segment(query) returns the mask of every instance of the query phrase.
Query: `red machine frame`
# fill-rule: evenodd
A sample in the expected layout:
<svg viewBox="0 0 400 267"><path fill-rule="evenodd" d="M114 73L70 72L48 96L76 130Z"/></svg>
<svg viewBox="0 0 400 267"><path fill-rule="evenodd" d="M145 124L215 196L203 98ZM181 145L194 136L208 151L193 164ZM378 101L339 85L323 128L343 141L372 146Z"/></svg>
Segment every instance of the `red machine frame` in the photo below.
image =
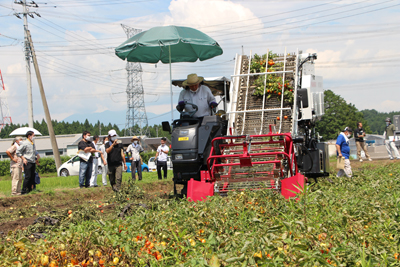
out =
<svg viewBox="0 0 400 267"><path fill-rule="evenodd" d="M187 193L188 199L195 201L202 200L209 196L214 195L214 188L217 182L223 183L223 187L216 190L220 193L226 193L231 190L230 185L247 181L263 183L270 186L257 186L251 189L281 189L281 194L286 198L295 197L298 192L304 187L305 178L298 170L293 141L290 133L273 133L271 124L269 134L257 135L225 136L216 138L212 140L210 155L207 161L207 171L201 171L201 181L196 181L192 178L188 183L188 189ZM232 178L232 168L237 167L241 168L254 167L254 165L272 166L273 171L262 171L234 173L237 176L249 176L253 175L253 178ZM229 153L231 148L237 148L242 146L243 149L233 150L236 154ZM284 170L282 162L286 158L286 171ZM251 146L263 146L268 146L251 149ZM226 170L224 175L219 174L221 170ZM263 159L260 161L253 161L256 159ZM241 142L235 142L233 141L244 140ZM223 154L227 150L229 154ZM215 148L218 143L218 150ZM261 152L267 150L269 152ZM248 170L255 170L251 168Z"/></svg>

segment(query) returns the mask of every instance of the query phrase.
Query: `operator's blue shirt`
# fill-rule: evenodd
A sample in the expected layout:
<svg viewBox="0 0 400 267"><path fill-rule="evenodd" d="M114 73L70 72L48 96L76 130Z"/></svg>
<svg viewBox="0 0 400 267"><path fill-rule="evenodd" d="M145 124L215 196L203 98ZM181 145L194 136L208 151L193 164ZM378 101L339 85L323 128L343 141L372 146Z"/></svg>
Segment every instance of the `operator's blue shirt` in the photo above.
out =
<svg viewBox="0 0 400 267"><path fill-rule="evenodd" d="M346 141L345 137L341 134L340 134L337 139L336 144L340 146L341 152L341 154L346 158L344 159L349 159L350 154L350 150L349 141L346 142ZM338 156L338 151L337 154Z"/></svg>

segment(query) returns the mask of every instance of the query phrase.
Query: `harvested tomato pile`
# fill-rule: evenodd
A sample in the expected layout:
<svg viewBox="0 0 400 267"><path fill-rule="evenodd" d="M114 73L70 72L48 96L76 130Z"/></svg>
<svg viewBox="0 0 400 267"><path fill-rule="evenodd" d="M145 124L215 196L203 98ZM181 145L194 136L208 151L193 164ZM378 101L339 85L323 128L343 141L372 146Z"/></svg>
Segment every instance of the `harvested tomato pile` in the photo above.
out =
<svg viewBox="0 0 400 267"><path fill-rule="evenodd" d="M0 266L191 266L399 266L400 218L399 204L400 168L398 162L374 168L367 164L358 170L354 170L355 175L353 179L331 177L333 184L321 180L307 188L299 197L298 201L287 201L272 190L232 192L226 197L213 196L206 201L194 203L185 200L156 196L151 198L132 184L123 192L103 201L102 206L75 207L46 215L59 219L58 223L52 226L30 227L22 231L10 232L0 241ZM41 231L45 238L37 238L37 231Z"/></svg>

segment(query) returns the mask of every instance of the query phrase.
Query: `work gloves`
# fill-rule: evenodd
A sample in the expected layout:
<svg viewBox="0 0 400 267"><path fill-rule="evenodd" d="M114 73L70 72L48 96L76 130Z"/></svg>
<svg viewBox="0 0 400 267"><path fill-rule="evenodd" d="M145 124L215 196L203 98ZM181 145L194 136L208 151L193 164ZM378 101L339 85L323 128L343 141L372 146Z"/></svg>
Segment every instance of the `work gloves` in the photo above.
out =
<svg viewBox="0 0 400 267"><path fill-rule="evenodd" d="M179 101L177 107L176 105L176 109L180 112L184 110L186 102L185 104L185 101Z"/></svg>
<svg viewBox="0 0 400 267"><path fill-rule="evenodd" d="M212 102L208 105L212 108L214 109L219 105L215 102Z"/></svg>

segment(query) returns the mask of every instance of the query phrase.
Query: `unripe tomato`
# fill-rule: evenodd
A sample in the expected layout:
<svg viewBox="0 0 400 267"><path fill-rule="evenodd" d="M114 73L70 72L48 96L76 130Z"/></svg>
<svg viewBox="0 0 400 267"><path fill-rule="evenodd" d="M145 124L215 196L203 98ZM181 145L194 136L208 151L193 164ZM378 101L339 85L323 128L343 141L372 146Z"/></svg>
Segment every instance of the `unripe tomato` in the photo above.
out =
<svg viewBox="0 0 400 267"><path fill-rule="evenodd" d="M113 264L118 264L119 262L119 258L117 257L116 256L113 260Z"/></svg>

